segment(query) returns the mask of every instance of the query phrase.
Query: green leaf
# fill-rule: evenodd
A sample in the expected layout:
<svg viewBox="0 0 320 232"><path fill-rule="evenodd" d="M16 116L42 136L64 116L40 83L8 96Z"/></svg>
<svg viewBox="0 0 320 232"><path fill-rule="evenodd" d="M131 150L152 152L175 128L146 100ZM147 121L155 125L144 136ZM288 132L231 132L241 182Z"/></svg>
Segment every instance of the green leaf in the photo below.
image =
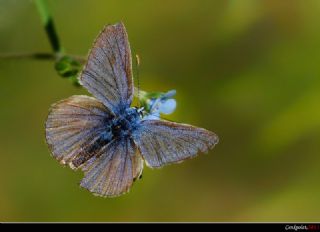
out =
<svg viewBox="0 0 320 232"><path fill-rule="evenodd" d="M55 68L59 75L66 78L72 77L78 74L79 70L80 72L81 65L79 62L72 58L68 56L64 56L57 60L57 61L55 65Z"/></svg>
<svg viewBox="0 0 320 232"><path fill-rule="evenodd" d="M55 62L55 69L60 76L64 78L68 78L75 86L80 86L79 82L77 77L81 69L81 63L73 58L69 56L63 56Z"/></svg>

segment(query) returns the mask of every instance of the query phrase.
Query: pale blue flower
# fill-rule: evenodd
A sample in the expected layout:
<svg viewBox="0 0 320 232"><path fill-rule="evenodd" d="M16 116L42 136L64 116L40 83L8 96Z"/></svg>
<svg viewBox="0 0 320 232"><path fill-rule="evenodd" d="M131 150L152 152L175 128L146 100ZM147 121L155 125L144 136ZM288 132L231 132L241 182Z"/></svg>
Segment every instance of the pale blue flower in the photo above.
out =
<svg viewBox="0 0 320 232"><path fill-rule="evenodd" d="M176 100L174 99L173 98L176 93L176 91L174 90L172 90L162 94L157 98L153 98L148 100L148 105L150 110L148 114L143 118L146 119L159 119L161 114L169 115L169 114L173 113L176 108Z"/></svg>

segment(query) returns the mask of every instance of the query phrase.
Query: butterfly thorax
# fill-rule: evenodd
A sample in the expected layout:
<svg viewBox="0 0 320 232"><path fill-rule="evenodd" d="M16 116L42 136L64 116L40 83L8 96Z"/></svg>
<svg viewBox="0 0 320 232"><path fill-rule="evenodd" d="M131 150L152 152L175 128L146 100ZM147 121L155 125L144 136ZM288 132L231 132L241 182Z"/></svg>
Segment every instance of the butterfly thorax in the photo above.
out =
<svg viewBox="0 0 320 232"><path fill-rule="evenodd" d="M130 135L138 126L140 119L140 117L138 112L136 108L127 108L124 112L117 117L115 117L112 121L111 129L113 137L124 137Z"/></svg>

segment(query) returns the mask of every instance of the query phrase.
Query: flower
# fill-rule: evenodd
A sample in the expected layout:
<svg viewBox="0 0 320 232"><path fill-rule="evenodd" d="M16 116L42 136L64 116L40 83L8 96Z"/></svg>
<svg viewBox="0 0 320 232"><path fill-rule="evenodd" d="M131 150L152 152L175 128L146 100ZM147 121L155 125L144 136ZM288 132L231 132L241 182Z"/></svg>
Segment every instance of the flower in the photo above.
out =
<svg viewBox="0 0 320 232"><path fill-rule="evenodd" d="M176 91L175 90L171 90L165 93L144 93L144 98L143 96L142 101L146 101L143 104L145 108L146 113L143 118L143 119L147 119L151 120L154 119L158 119L160 118L160 114L163 114L168 115L174 112L176 108L176 100L174 99L173 98L176 93Z"/></svg>

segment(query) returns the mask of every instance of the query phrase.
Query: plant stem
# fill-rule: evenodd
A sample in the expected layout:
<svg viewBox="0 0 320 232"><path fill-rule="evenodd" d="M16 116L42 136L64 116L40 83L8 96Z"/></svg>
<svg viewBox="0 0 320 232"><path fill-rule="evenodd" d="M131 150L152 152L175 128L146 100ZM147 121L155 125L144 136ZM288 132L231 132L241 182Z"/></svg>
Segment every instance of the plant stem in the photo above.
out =
<svg viewBox="0 0 320 232"><path fill-rule="evenodd" d="M34 52L32 53L14 53L0 54L0 60L3 59L26 59L31 58L29 59L44 60L49 60L56 61L58 57L57 55L53 53L39 52ZM76 55L69 55L67 56L77 61L82 64L83 64L87 61L86 60L84 57Z"/></svg>
<svg viewBox="0 0 320 232"><path fill-rule="evenodd" d="M35 0L35 3L41 18L41 20L45 29L46 32L52 48L55 54L59 54L63 53L63 49L61 46L54 24L51 14L48 7L47 2L46 0Z"/></svg>

